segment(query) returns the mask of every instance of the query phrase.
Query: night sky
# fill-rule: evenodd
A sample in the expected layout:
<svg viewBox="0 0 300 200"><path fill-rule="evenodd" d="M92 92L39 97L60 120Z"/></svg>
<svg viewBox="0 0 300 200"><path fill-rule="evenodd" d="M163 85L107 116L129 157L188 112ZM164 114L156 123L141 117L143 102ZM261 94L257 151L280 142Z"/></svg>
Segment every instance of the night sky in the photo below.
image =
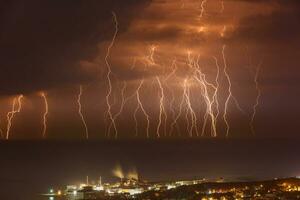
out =
<svg viewBox="0 0 300 200"><path fill-rule="evenodd" d="M139 92L139 98L150 121L148 137L166 136L170 137L209 136L225 137L227 129L223 116L228 92L229 84L223 71L226 63L233 97L229 99L226 115L230 128L228 136L235 137L298 137L299 93L299 53L300 30L299 25L300 3L296 0L254 0L197 1L189 0L171 1L155 0L63 1L12 0L14 1L1 1L0 16L0 124L3 138L16 139L41 139L43 130L43 115L46 110L42 93L48 100L47 127L44 138L86 138L85 130L79 114L77 100L81 85L82 93L80 101L82 105L81 111L86 122L90 138L116 137L116 132L110 119L114 119L119 137L146 137L146 118L138 104L136 92L143 79ZM204 90L194 76L191 63L196 64L207 82L208 94L212 100L213 90L208 84L215 84L217 70L214 58L219 64L218 94L219 114L217 118L215 135L211 133L211 117L207 118L207 125L202 132L207 104L203 96ZM18 105L16 99L23 94L21 112L15 112L9 132L7 134L9 112L17 110ZM258 93L259 88L260 94L253 123L254 131L251 132L250 122ZM186 80L189 102L183 99L181 116L179 115L181 102L184 97L184 86ZM190 108L195 113L197 128L191 126L193 118ZM178 113L176 129L171 132L171 126ZM161 99L162 91L157 81L160 80L165 99ZM214 116L216 116L216 100L212 106ZM125 100L124 110L120 110L123 96ZM165 112L160 116L161 101ZM134 113L137 120L138 132L135 128ZM221 58L223 46L226 59ZM254 81L257 72L257 88ZM114 32L117 36L112 44ZM237 109L236 102L243 111ZM111 44L109 55L107 51ZM15 108L12 107L15 98ZM109 115L108 104L111 108ZM111 84L110 90L108 78Z"/></svg>
<svg viewBox="0 0 300 200"><path fill-rule="evenodd" d="M299 153L300 73L300 0L87 0L0 0L0 194L0 198L22 200L33 200L32 195L47 190L51 186L63 186L81 181L88 175L95 180L101 175L105 181L117 181L110 171L119 164L127 171L135 169L143 179L155 181L162 180L210 177L214 178L223 177L233 180L249 180L300 175Z"/></svg>

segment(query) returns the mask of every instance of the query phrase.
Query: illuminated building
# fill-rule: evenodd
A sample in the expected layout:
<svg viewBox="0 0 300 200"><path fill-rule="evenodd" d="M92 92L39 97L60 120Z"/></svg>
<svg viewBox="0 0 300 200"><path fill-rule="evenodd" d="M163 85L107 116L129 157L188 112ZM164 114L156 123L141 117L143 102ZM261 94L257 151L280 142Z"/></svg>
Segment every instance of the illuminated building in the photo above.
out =
<svg viewBox="0 0 300 200"><path fill-rule="evenodd" d="M184 181L162 182L146 182L134 179L123 178L121 182L111 183L106 183L102 185L101 180L97 185L81 184L79 186L71 185L67 187L64 193L59 190L55 191L51 189L49 194L45 194L44 196L51 197L56 199L56 197L65 196L67 200L101 200L110 199L114 200L125 199L150 199L189 199L193 197L193 199L213 200L218 199L226 200L231 199L271 199L300 199L300 180L296 178L276 179L266 181L248 182L227 182L223 180L219 183L219 179L211 180L201 179Z"/></svg>
<svg viewBox="0 0 300 200"><path fill-rule="evenodd" d="M94 200L99 199L103 197L104 197L104 193L105 192L101 191L94 190L93 186L85 186L81 189L77 190L77 188L71 188L67 189L66 195L67 199L68 200Z"/></svg>

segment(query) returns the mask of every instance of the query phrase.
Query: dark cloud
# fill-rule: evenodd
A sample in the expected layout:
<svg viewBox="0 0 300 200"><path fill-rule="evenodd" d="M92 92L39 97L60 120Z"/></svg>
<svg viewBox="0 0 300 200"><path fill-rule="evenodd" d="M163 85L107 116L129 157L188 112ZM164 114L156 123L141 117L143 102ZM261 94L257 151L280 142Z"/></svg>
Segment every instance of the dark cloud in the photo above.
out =
<svg viewBox="0 0 300 200"><path fill-rule="evenodd" d="M258 3L275 3L284 4L286 5L291 4L293 5L298 4L299 6L300 2L298 0L240 0L238 1L243 2Z"/></svg>
<svg viewBox="0 0 300 200"><path fill-rule="evenodd" d="M138 11L150 1L148 0L131 0L127 1L119 0L91 0L87 1L83 0L28 0L28 1L16 0L12 1L1 1L0 16L0 63L1 67L0 84L0 94L6 94L25 93L47 88L56 87L63 84L74 83L93 78L95 76L88 73L79 65L79 61L91 59L95 57L98 52L97 45L102 41L110 39L114 30L111 11L116 11L120 25L120 33L125 31L134 15L137 15Z"/></svg>
<svg viewBox="0 0 300 200"><path fill-rule="evenodd" d="M241 20L236 31L232 35L231 39L237 41L246 40L254 42L261 42L273 46L271 42L276 42L276 44L287 42L295 41L299 42L300 26L299 28L300 10L300 1L291 0L289 1L271 1L278 4L278 8L274 12L269 15L261 15L263 14L248 17ZM267 2L265 1L248 1L251 2Z"/></svg>
<svg viewBox="0 0 300 200"><path fill-rule="evenodd" d="M299 66L298 68L300 52L299 50L300 40L299 36L300 34L300 28L299 24L300 16L300 1L293 0L263 1L249 1L247 2L258 3L271 3L276 4L275 9L272 13L268 14L250 15L252 16L241 19L236 29L228 40L227 42L233 43L237 45L254 45L259 48L253 54L259 54L266 58L263 65L264 71L264 78L261 80L263 85L269 87L280 87L285 88L285 92L288 93L293 94L294 87L300 86Z"/></svg>

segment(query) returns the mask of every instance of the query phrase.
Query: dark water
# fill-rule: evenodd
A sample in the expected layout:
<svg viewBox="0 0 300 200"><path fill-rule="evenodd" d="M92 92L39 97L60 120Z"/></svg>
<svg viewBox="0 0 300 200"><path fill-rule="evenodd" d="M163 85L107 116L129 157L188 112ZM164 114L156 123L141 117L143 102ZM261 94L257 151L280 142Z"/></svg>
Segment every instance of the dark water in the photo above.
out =
<svg viewBox="0 0 300 200"><path fill-rule="evenodd" d="M300 149L299 145L300 139L241 139L219 140L203 139L201 140L154 140L150 141L134 140L101 141L18 141L0 142L0 199L11 200L43 200L37 194L46 192L51 188L55 188L84 181L87 174L93 180L97 180L100 175L104 182L116 181L111 172L115 165L119 163L127 171L135 167L138 171L141 178L152 181L199 178L214 178L223 177L228 180L247 180L294 176L300 175Z"/></svg>

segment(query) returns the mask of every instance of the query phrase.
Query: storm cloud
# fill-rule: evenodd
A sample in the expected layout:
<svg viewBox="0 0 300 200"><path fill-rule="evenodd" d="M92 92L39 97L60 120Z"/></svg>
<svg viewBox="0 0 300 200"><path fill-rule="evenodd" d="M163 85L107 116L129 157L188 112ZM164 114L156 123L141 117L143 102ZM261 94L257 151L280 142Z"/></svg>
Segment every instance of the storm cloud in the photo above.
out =
<svg viewBox="0 0 300 200"><path fill-rule="evenodd" d="M80 61L91 60L97 56L99 51L98 44L103 41L111 39L114 28L112 18L112 12L116 12L119 22L119 33L125 32L133 17L136 17L143 7L148 5L149 0L131 0L127 1L119 0L91 0L87 1L83 0L25 0L15 0L11 1L1 1L0 16L0 63L1 67L0 82L0 94L4 95L33 92L38 90L56 87L67 84L72 84L94 79L96 74L84 69L84 66L80 65Z"/></svg>
<svg viewBox="0 0 300 200"><path fill-rule="evenodd" d="M293 41L294 44L290 45L296 45L295 41L299 43L299 39L300 29L299 25L300 15L300 2L294 0L286 1L270 1L271 3L276 5L276 10L269 14L262 14L256 15L241 19L241 20L231 39L234 40L241 41L238 39L245 40L250 40L253 42L261 42L269 45L272 43L278 44L279 43L284 43ZM267 1L256 1L266 3ZM254 1L248 1L253 2Z"/></svg>

